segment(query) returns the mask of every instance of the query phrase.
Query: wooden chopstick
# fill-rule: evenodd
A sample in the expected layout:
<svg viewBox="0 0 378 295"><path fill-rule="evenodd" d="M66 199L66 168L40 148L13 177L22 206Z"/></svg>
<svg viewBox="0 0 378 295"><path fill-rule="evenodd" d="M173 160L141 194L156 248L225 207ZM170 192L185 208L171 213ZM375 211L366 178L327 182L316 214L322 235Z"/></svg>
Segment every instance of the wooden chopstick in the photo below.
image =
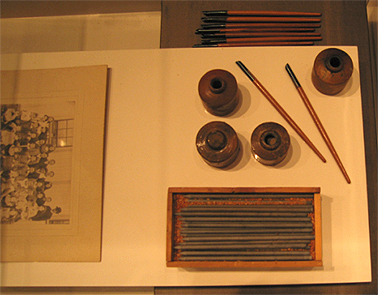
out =
<svg viewBox="0 0 378 295"><path fill-rule="evenodd" d="M294 121L279 104L256 78L245 66L241 61L237 61L236 63L252 82L262 93L283 117L297 133L318 156L323 162L326 162L326 159L324 157L310 140L300 128Z"/></svg>
<svg viewBox="0 0 378 295"><path fill-rule="evenodd" d="M264 22L271 23L316 23L321 22L321 18L314 18L292 17L255 17L233 16L210 16L208 17L202 17L202 21L206 23L214 23L212 22L219 23L256 23L256 22L260 23Z"/></svg>
<svg viewBox="0 0 378 295"><path fill-rule="evenodd" d="M324 140L332 154L336 162L343 174L345 178L348 183L352 183L333 145L326 131L314 109L306 94L300 84L291 68L289 64L285 64L287 65L285 67L295 86L298 92L306 106L314 121Z"/></svg>
<svg viewBox="0 0 378 295"><path fill-rule="evenodd" d="M241 16L239 15L246 16L311 16L321 17L321 13L315 12L307 12L285 11L257 11L245 10L241 11L237 10L215 10L211 11L203 11L204 16L220 16L224 15L231 16Z"/></svg>

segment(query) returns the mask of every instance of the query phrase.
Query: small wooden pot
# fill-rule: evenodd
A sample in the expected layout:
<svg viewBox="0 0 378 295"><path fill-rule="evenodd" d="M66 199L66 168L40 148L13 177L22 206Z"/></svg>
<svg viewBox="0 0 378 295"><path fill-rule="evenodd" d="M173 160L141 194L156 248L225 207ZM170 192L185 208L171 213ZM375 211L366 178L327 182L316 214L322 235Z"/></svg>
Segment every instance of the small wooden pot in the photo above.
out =
<svg viewBox="0 0 378 295"><path fill-rule="evenodd" d="M230 72L219 69L215 69L217 70L212 70L204 74L200 80L198 86L198 91L201 99L206 110L210 113L217 116L224 116L229 114L234 111L237 106L239 102L239 94L237 82L234 76Z"/></svg>
<svg viewBox="0 0 378 295"><path fill-rule="evenodd" d="M254 157L257 161L265 165L269 165L270 166L275 165L283 161L287 154L290 144L290 137L288 133L284 127L276 123L272 122L268 122L259 125L253 132L251 138L251 150Z"/></svg>
<svg viewBox="0 0 378 295"><path fill-rule="evenodd" d="M342 91L345 87L352 74L353 70L353 63L351 59L347 53L341 50L334 48L330 48L325 50L324 50L318 54L314 62L312 73L312 81L316 89L320 92L327 95L334 95Z"/></svg>
<svg viewBox="0 0 378 295"><path fill-rule="evenodd" d="M240 150L240 145L239 140L236 133L232 127L226 123L218 121L214 121L207 124L202 127L199 131L196 138L196 144L197 150L205 162L211 166L219 168L223 168L228 166L233 163L236 159Z"/></svg>

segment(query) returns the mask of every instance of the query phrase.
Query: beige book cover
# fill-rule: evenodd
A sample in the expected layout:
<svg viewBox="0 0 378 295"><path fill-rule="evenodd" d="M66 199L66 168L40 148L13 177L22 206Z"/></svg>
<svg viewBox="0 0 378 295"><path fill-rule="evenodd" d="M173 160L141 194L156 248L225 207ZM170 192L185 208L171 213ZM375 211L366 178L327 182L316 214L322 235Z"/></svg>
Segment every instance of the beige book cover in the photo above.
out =
<svg viewBox="0 0 378 295"><path fill-rule="evenodd" d="M104 145L108 67L105 65L80 67L36 70L2 71L1 76L1 262L30 262L101 261L101 242Z"/></svg>

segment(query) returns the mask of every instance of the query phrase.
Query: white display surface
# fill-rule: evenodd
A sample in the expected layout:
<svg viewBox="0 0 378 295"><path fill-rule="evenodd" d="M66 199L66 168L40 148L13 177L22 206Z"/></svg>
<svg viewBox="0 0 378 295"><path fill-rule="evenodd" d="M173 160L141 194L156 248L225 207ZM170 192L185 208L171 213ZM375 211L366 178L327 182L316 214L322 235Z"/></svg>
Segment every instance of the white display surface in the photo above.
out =
<svg viewBox="0 0 378 295"><path fill-rule="evenodd" d="M2 55L2 70L51 68L106 64L110 69L105 155L103 233L102 261L98 263L1 263L1 286L205 286L366 282L371 280L369 232L363 128L357 47L338 47L348 53L353 61L355 69L345 89L337 96L326 96L316 91L311 81L311 71L316 55L328 47L267 47L136 50ZM323 267L311 269L252 269L232 270L167 268L165 263L167 194L168 187L263 187L296 186L321 187L322 202ZM197 132L204 124L217 120L225 121L236 130L242 145L243 158L234 168L222 170L210 167L202 160L196 150L195 139ZM204 111L197 91L198 83L203 74L211 69L224 69L230 71L237 79L242 96L242 105L233 115L224 118L216 117ZM260 123L272 121L282 124L291 136L291 148L284 162L274 167L263 166L251 157L249 139L254 130ZM316 127L284 67L286 63L290 65L308 96L333 143L351 179L351 185L347 183ZM241 60L302 129L328 161L324 164L277 112L267 100L234 63Z"/></svg>

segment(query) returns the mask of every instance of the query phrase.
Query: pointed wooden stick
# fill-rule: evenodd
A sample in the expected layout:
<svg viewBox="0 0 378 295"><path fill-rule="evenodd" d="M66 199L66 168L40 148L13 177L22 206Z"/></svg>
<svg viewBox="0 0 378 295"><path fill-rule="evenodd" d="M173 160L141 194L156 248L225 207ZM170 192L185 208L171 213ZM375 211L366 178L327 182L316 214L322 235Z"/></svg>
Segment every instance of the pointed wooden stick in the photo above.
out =
<svg viewBox="0 0 378 295"><path fill-rule="evenodd" d="M258 80L253 75L245 66L241 61L237 61L236 63L252 82L262 93L276 109L284 118L297 133L307 144L318 156L323 162L326 162L326 159L324 157L318 150L305 134L289 115L286 112L272 96Z"/></svg>
<svg viewBox="0 0 378 295"><path fill-rule="evenodd" d="M304 91L288 63L287 63L285 67L295 86L313 119L324 140L332 154L345 178L348 183L352 183L338 155L327 133L315 111L305 92Z"/></svg>

